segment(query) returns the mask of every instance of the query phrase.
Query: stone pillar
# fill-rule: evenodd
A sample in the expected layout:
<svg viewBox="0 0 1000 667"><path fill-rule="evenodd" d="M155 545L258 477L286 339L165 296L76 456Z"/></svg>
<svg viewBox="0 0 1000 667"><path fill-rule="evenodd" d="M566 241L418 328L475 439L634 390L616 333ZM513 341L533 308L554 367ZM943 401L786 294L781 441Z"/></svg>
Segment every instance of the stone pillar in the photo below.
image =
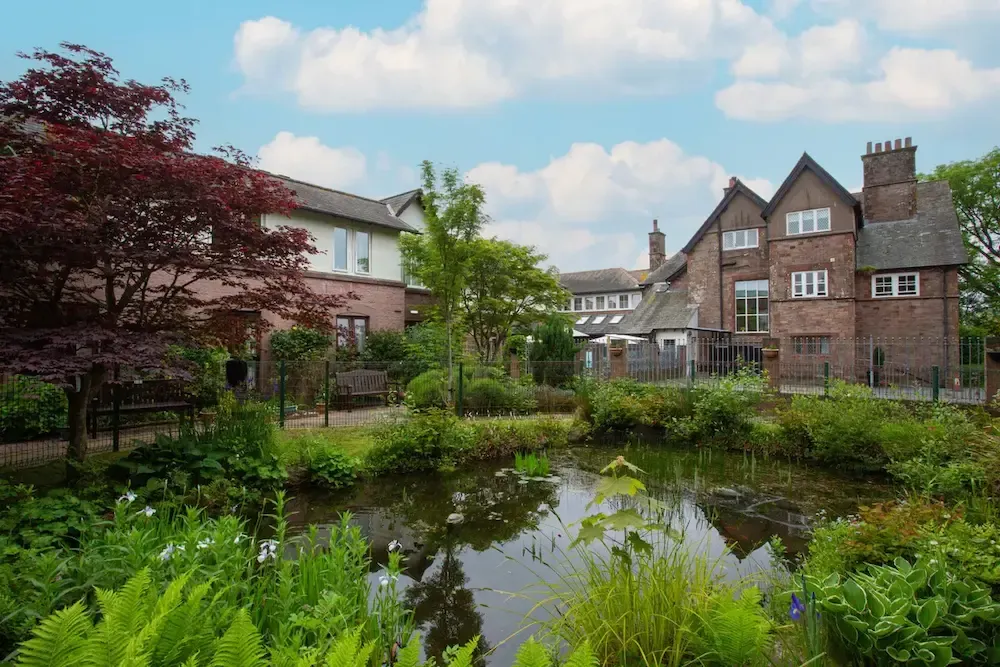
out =
<svg viewBox="0 0 1000 667"><path fill-rule="evenodd" d="M509 374L511 379L516 379L520 378L520 365L518 356L515 354L511 354L510 359L510 369Z"/></svg>
<svg viewBox="0 0 1000 667"><path fill-rule="evenodd" d="M773 338L769 338L764 340L762 353L763 359L763 370L767 373L768 379L768 384L770 388L780 391L781 380L780 375L780 356L779 341Z"/></svg>
<svg viewBox="0 0 1000 667"><path fill-rule="evenodd" d="M611 341L609 346L610 364L610 374L611 378L622 378L627 376L627 356L626 352L625 341Z"/></svg>
<svg viewBox="0 0 1000 667"><path fill-rule="evenodd" d="M994 336L986 337L985 344L985 400L988 405L1000 389L1000 337Z"/></svg>

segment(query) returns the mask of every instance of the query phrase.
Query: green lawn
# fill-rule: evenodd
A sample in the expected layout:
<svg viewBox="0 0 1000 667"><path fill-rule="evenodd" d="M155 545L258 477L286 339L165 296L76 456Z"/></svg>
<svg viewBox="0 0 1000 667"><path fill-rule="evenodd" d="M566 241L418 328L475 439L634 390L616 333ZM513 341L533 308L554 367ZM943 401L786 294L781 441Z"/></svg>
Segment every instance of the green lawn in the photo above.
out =
<svg viewBox="0 0 1000 667"><path fill-rule="evenodd" d="M285 430L279 432L278 440L281 447L281 458L285 465L297 463L303 460L303 454L307 448L325 449L335 447L352 456L361 457L374 445L373 430L372 426L358 426L356 427L343 427Z"/></svg>

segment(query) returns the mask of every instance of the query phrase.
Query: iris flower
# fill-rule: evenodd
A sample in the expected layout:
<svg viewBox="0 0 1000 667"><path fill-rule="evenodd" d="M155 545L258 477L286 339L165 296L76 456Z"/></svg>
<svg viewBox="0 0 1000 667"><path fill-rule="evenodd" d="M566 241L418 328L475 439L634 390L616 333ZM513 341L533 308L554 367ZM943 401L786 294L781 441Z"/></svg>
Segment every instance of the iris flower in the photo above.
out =
<svg viewBox="0 0 1000 667"><path fill-rule="evenodd" d="M805 606L797 596L797 595L793 593L791 599L791 603L789 613L790 618L794 621L798 621L801 619L802 613L806 611Z"/></svg>

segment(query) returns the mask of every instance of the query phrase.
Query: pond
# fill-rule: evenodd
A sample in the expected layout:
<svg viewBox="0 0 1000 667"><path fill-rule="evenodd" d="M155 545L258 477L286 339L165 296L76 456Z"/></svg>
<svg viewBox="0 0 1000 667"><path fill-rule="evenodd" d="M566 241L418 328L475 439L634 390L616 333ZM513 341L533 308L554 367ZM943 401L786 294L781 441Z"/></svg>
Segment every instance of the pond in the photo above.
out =
<svg viewBox="0 0 1000 667"><path fill-rule="evenodd" d="M838 517L856 512L857 506L892 498L891 488L870 480L850 478L813 467L717 451L637 445L576 448L555 455L551 477L526 480L511 472L512 461L492 462L453 472L390 477L367 482L342 495L299 495L289 506L294 526L334 524L342 511L350 511L372 543L373 587L386 563L389 541L398 540L403 544L405 601L413 610L426 654L438 658L445 647L482 635L480 646L492 651L485 663L494 667L508 667L527 633L518 633L527 615L537 618L546 611L534 608L540 597L539 577L556 577L549 565L570 544L574 523L598 510L590 506L599 477L597 472L619 453L642 469L649 494L666 504L670 525L683 532L686 545L722 560L724 577L735 577L794 566L794 557L807 547L810 523L819 512ZM778 535L785 546L785 555L776 559L767 542Z"/></svg>

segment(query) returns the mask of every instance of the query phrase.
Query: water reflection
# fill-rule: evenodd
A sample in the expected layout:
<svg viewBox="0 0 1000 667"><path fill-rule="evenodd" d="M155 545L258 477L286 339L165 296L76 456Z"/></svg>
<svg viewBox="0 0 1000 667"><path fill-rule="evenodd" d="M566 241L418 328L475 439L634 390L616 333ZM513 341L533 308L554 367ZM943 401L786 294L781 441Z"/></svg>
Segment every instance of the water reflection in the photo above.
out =
<svg viewBox="0 0 1000 667"><path fill-rule="evenodd" d="M806 547L810 517L822 509L833 515L853 513L858 505L889 497L891 490L863 480L853 480L793 464L725 453L619 444L615 449L599 447L577 449L554 460L559 480L525 482L500 470L510 462L487 464L453 473L416 475L376 480L341 496L299 497L294 520L300 525L335 522L341 510L349 510L372 542L373 580L386 563L388 543L395 538L403 544L406 600L414 609L426 655L438 657L446 646L465 642L480 633L488 665L509 666L523 635L516 635L529 611L537 618L545 610L533 610L538 597L526 592L543 576L552 577L554 572L530 557L552 560L569 547L570 537L565 527L598 510L589 507L598 479L597 471L623 449L627 458L644 470L649 494L663 503L663 521L684 535L688 546L719 560L723 576L731 579L785 566L775 561L765 543L776 535L784 541L786 562ZM448 523L457 513L463 517L460 523Z"/></svg>

